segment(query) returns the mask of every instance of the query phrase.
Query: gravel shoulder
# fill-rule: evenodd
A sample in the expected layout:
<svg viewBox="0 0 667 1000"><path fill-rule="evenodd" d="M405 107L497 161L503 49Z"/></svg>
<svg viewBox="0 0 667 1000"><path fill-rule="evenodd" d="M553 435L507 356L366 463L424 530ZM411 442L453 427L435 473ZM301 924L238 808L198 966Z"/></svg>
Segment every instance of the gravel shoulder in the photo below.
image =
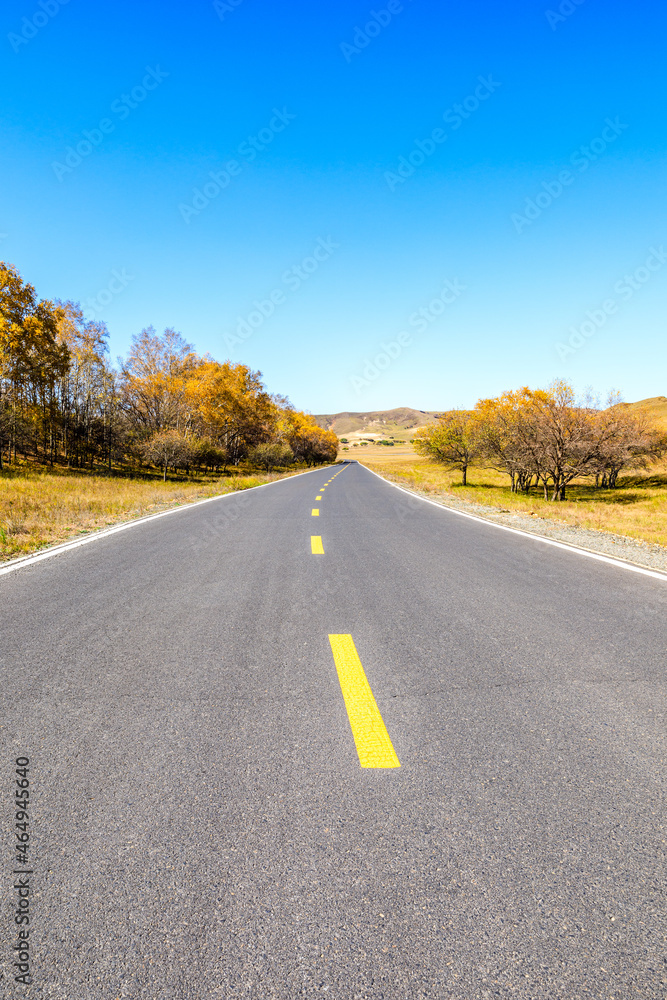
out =
<svg viewBox="0 0 667 1000"><path fill-rule="evenodd" d="M406 484L400 476L384 474L383 478L400 486L409 492L436 502L444 506L477 516L493 522L565 543L577 548L605 555L645 568L667 573L667 547L612 533L573 526L553 519L513 512L505 509L458 499L445 492L435 492L420 490Z"/></svg>

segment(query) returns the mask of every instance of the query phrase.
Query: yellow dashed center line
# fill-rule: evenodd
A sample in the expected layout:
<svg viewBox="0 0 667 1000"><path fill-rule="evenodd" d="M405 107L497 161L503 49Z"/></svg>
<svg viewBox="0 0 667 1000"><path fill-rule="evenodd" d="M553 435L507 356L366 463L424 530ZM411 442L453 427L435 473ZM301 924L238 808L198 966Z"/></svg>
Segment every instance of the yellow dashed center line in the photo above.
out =
<svg viewBox="0 0 667 1000"><path fill-rule="evenodd" d="M328 635L331 646L346 707L360 762L362 768L397 768L401 766L376 703L351 636L352 635Z"/></svg>
<svg viewBox="0 0 667 1000"><path fill-rule="evenodd" d="M319 516L320 512L319 509L314 508L316 509L312 509L312 517Z"/></svg>
<svg viewBox="0 0 667 1000"><path fill-rule="evenodd" d="M322 496L320 495L316 497L317 502L318 501L322 500Z"/></svg>
<svg viewBox="0 0 667 1000"><path fill-rule="evenodd" d="M323 544L321 536L311 536L311 550L312 554L320 555L318 554L324 554Z"/></svg>

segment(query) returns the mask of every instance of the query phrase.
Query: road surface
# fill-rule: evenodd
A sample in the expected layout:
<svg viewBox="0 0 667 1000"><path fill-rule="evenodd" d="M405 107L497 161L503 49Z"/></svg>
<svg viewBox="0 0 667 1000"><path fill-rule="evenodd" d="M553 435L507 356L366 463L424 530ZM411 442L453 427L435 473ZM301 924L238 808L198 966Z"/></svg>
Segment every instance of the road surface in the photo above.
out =
<svg viewBox="0 0 667 1000"><path fill-rule="evenodd" d="M73 1000L327 997L331 1000L529 998L665 1000L665 954L666 583L412 499L355 463L310 473L153 520L0 577L4 881L0 996ZM20 875L14 875L14 760L29 757L30 987L13 981Z"/></svg>

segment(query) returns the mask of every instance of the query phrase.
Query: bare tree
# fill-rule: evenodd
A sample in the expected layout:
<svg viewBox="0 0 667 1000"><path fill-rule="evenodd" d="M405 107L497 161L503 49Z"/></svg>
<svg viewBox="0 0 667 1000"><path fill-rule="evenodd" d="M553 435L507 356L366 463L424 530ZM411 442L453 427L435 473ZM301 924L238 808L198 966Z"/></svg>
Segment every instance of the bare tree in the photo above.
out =
<svg viewBox="0 0 667 1000"><path fill-rule="evenodd" d="M604 488L616 488L619 473L624 469L645 469L662 456L667 448L667 438L651 426L644 414L632 412L620 399L619 394L612 394L607 402L607 408L597 415L599 444L598 453L594 462L592 471L595 476L597 486Z"/></svg>

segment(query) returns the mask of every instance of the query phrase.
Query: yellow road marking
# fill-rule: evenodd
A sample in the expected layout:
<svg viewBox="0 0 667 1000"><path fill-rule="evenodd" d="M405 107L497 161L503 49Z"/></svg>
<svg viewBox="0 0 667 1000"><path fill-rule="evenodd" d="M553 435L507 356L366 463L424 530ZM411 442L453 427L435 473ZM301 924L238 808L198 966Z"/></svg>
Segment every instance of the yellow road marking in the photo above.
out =
<svg viewBox="0 0 667 1000"><path fill-rule="evenodd" d="M321 536L311 536L311 548L312 554L324 554L323 545Z"/></svg>
<svg viewBox="0 0 667 1000"><path fill-rule="evenodd" d="M319 516L320 512L319 509L312 509L312 516Z"/></svg>
<svg viewBox="0 0 667 1000"><path fill-rule="evenodd" d="M328 635L331 646L346 707L360 762L362 768L397 768L401 766L370 688L351 635L337 635Z"/></svg>
<svg viewBox="0 0 667 1000"><path fill-rule="evenodd" d="M318 501L322 500L322 496L320 495L316 497L317 502Z"/></svg>

